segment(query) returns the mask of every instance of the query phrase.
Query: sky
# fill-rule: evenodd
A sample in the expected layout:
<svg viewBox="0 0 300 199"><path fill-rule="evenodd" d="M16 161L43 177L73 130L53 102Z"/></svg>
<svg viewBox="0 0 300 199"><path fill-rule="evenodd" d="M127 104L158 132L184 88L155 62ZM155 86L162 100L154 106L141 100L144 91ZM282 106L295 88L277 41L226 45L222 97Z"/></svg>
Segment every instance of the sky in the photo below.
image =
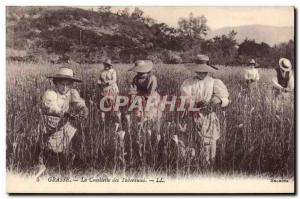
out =
<svg viewBox="0 0 300 199"><path fill-rule="evenodd" d="M138 7L144 11L144 16L149 16L157 21L166 23L171 26L176 27L178 20L182 17L187 17L191 11L196 16L204 15L208 20L208 24L211 29L215 29L223 27L232 26L250 25L257 24L277 26L294 26L294 8L290 6L290 7L270 7L265 6L257 7L244 6L244 7L233 6L229 7L198 7L184 6L178 7L172 6L167 7L143 6ZM112 11L116 12L117 10L124 9L124 7L112 7ZM95 12L97 9L97 7L80 7L87 9L94 8ZM135 7L129 7L131 12Z"/></svg>

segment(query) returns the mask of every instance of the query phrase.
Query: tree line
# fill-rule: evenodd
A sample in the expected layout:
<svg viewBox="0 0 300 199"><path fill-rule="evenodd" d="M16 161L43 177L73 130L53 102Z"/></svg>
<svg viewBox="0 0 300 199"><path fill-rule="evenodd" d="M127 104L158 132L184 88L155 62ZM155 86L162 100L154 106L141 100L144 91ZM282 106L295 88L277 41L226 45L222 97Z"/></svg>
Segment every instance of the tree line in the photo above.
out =
<svg viewBox="0 0 300 199"><path fill-rule="evenodd" d="M202 53L206 54L211 58L211 62L215 64L230 65L246 65L250 59L255 59L261 67L272 67L276 65L280 57L285 57L291 60L294 65L294 42L293 40L275 45L271 47L265 42L258 43L254 40L246 38L242 43L238 44L235 38L238 33L233 30L226 35L215 36L211 39L204 39L210 29L207 23L207 19L204 15L196 16L191 12L188 17L179 19L178 24L178 28L171 27L164 23L157 23L157 21L149 17L145 16L143 11L137 7L136 7L131 14L129 8L117 11L117 14L122 16L129 17L144 23L151 27L157 29L157 32L163 34L159 38L165 49L158 52L149 53L146 58L152 59L155 62L162 62L172 64L195 61L193 60L196 55ZM108 6L98 7L98 12L111 12L111 7Z"/></svg>
<svg viewBox="0 0 300 199"><path fill-rule="evenodd" d="M114 62L131 63L138 59L150 59L156 63L163 63L172 64L192 62L196 54L207 54L211 59L212 64L216 64L229 65L233 66L246 64L251 59L255 59L259 63L261 67L271 67L277 64L279 57L285 57L289 59L294 63L294 42L293 40L273 46L269 46L266 42L258 43L254 40L246 39L239 44L236 40L237 33L233 30L223 35L216 36L210 39L205 38L210 28L207 23L208 21L204 15L196 16L192 13L185 17L179 19L177 28L172 27L164 23L160 23L145 14L138 6L131 13L129 7L113 12L111 6L102 6L95 9L88 10L69 8L53 11L44 12L39 8L32 9L26 13L33 16L31 19L21 19L19 24L13 28L13 32L19 33L13 37L13 40L8 40L7 44L9 47L26 49L31 60L39 54L44 54L43 60L52 60L54 56L58 60L71 60L81 63L98 63L107 57L111 58ZM104 34L97 29L104 30L109 34ZM39 13L44 13L38 18L36 17ZM69 24L64 26L60 23Z"/></svg>

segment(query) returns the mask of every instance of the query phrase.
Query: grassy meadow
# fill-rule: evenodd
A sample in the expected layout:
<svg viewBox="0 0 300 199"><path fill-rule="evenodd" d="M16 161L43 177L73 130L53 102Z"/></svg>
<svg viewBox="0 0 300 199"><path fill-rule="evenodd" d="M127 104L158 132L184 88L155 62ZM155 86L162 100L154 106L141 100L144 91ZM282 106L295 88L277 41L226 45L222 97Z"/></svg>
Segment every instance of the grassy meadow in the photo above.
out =
<svg viewBox="0 0 300 199"><path fill-rule="evenodd" d="M217 110L221 126L221 136L217 143L217 156L213 167L206 167L203 162L202 149L198 135L194 129L190 118L182 118L180 113L174 112L164 113L160 131L139 131L134 119L130 119L130 125L121 125L126 135L122 140L119 134L114 131L117 122L112 119L103 119L96 105L97 81L103 65L83 65L71 64L76 76L83 80L83 84L74 84L86 102L90 111L88 120L80 123L79 135L79 142L73 146L78 152L77 166L67 165L72 173L123 173L134 175L153 173L163 173L167 175L186 176L202 174L209 172L231 174L279 176L294 176L294 96L292 95L289 100L282 103L276 108L274 96L272 92L272 83L271 78L275 76L275 71L270 69L259 69L261 78L258 84L258 88L251 92L246 91L243 79L243 67L221 67L213 76L220 78L226 85L230 94L230 104L227 108ZM38 165L39 143L41 135L40 126L40 107L41 99L45 90L53 86L46 76L55 72L60 65L45 63L38 64L17 62L7 62L6 73L6 160L7 170L13 172L35 174ZM180 95L179 90L181 83L192 74L181 65L173 65L157 64L153 72L158 80L158 92L162 95ZM135 73L127 71L133 65L117 64L115 68L118 74L118 84L121 94L125 94ZM180 147L171 139L176 133L185 145L194 150L194 154L182 151ZM178 130L178 123L187 124L187 130L183 133ZM152 145L153 138L159 140L156 144ZM64 164L70 164L67 159Z"/></svg>

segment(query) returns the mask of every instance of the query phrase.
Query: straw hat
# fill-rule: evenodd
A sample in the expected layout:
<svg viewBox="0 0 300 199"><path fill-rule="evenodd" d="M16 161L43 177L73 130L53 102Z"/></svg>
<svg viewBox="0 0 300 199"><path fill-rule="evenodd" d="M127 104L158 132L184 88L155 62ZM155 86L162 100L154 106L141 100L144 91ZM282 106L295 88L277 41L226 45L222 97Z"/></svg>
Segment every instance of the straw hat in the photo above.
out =
<svg viewBox="0 0 300 199"><path fill-rule="evenodd" d="M256 59L251 59L249 63L248 62L248 66L254 66L256 69L258 67L258 63L254 60Z"/></svg>
<svg viewBox="0 0 300 199"><path fill-rule="evenodd" d="M133 68L129 69L129 71L139 72L144 73L150 72L153 68L153 64L151 60L137 60L135 63Z"/></svg>
<svg viewBox="0 0 300 199"><path fill-rule="evenodd" d="M292 69L292 65L290 61L288 59L284 58L280 58L279 63L280 69L282 69L284 71L291 71Z"/></svg>
<svg viewBox="0 0 300 199"><path fill-rule="evenodd" d="M106 59L103 63L103 65L113 66L111 60L112 59Z"/></svg>
<svg viewBox="0 0 300 199"><path fill-rule="evenodd" d="M189 63L185 65L185 68L194 72L214 72L219 69L209 64L209 57L205 55L199 55L201 54L197 55L195 61L197 63Z"/></svg>
<svg viewBox="0 0 300 199"><path fill-rule="evenodd" d="M256 66L257 66L257 64L255 60L253 59L251 59L249 63L249 65L253 65L252 64Z"/></svg>
<svg viewBox="0 0 300 199"><path fill-rule="evenodd" d="M82 81L74 77L74 74L72 69L65 67L61 67L57 73L51 76L46 77L48 78L57 79L66 79L76 82L80 82Z"/></svg>
<svg viewBox="0 0 300 199"><path fill-rule="evenodd" d="M199 54L198 54L195 59L196 64L197 63L201 63L200 64L204 62L206 63L209 62L209 57L205 55Z"/></svg>

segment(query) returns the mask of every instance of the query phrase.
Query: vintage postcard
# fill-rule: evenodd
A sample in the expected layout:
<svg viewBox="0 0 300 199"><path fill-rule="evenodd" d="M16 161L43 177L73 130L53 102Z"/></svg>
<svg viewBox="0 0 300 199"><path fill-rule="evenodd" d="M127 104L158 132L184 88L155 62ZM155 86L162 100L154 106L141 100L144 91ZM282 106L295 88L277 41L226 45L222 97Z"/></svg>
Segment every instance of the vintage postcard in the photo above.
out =
<svg viewBox="0 0 300 199"><path fill-rule="evenodd" d="M294 91L295 46L294 7L190 7L162 6L152 7L142 6L122 7L100 6L6 6L6 192L11 193L196 193L218 194L223 193L295 193L295 112Z"/></svg>

